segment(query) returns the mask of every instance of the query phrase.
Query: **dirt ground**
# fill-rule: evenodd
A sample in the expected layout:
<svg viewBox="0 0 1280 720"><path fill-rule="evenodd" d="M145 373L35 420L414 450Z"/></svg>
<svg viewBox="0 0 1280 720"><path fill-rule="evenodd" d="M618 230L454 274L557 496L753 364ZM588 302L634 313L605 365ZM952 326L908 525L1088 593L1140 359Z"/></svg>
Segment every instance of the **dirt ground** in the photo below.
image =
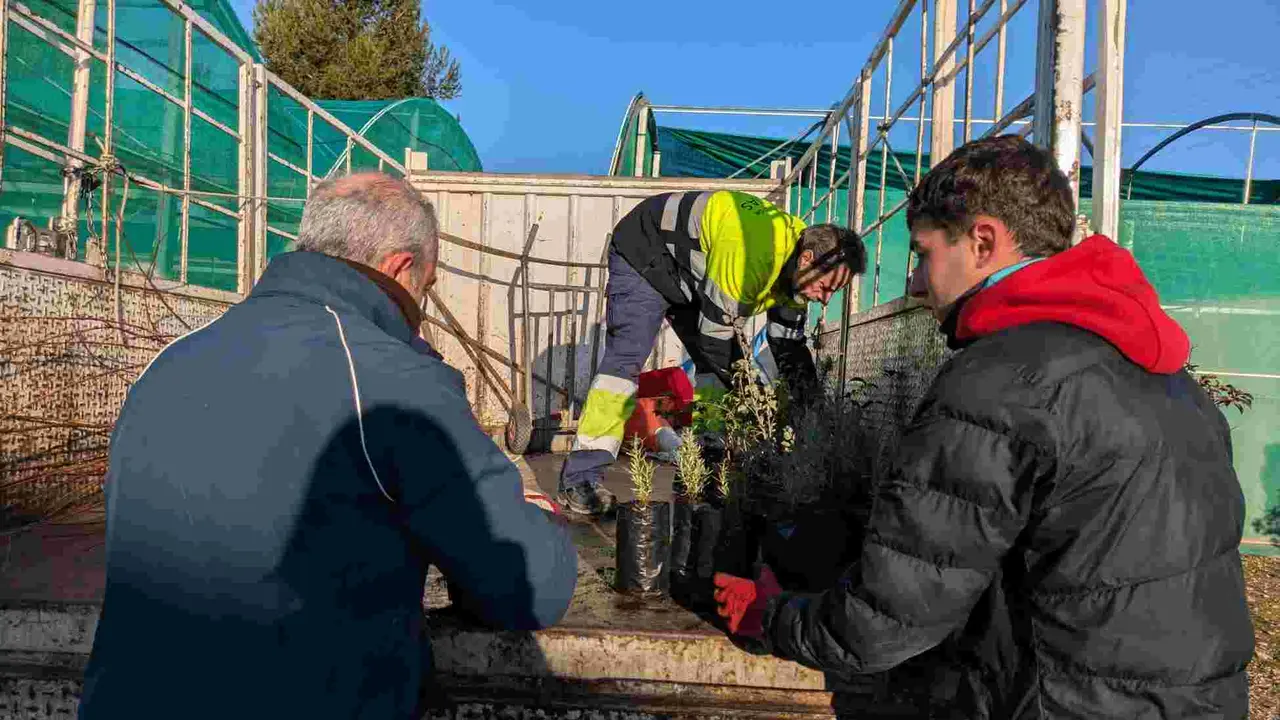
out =
<svg viewBox="0 0 1280 720"><path fill-rule="evenodd" d="M1267 557L1245 556L1244 564L1248 600L1254 620L1256 647L1254 659L1250 666L1251 707L1250 720L1280 720L1280 557Z"/></svg>

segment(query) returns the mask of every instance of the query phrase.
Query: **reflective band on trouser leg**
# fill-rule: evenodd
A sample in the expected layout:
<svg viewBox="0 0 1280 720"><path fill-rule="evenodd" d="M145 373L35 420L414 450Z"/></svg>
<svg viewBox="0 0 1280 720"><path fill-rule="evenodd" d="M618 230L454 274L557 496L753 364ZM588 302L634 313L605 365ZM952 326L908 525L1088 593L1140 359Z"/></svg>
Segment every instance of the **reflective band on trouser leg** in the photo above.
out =
<svg viewBox="0 0 1280 720"><path fill-rule="evenodd" d="M597 373L594 379L585 404L572 450L604 450L616 458L621 447L626 423L634 411L637 384L627 379Z"/></svg>

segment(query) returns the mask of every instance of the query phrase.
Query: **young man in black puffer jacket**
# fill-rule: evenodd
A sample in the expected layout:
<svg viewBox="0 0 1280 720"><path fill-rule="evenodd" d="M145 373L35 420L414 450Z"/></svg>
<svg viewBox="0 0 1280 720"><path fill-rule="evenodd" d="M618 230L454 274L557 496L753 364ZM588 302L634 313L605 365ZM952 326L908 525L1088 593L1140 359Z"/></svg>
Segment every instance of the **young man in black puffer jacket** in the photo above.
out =
<svg viewBox="0 0 1280 720"><path fill-rule="evenodd" d="M1226 419L1183 367L1189 356L1188 336L1166 313L1130 253L1099 235L1071 245L1075 216L1071 188L1049 154L1017 137L1006 136L968 143L938 165L910 195L907 220L919 261L912 292L926 297L956 355L943 366L910 424L880 485L862 553L835 588L812 597L781 593L767 571L755 582L718 576L725 613L739 633L762 638L774 654L842 676L882 671L938 646L937 656L957 660L962 678L948 714L976 718L1246 718L1248 706L1247 666L1254 642L1239 553L1245 503L1232 466L1231 443Z"/></svg>

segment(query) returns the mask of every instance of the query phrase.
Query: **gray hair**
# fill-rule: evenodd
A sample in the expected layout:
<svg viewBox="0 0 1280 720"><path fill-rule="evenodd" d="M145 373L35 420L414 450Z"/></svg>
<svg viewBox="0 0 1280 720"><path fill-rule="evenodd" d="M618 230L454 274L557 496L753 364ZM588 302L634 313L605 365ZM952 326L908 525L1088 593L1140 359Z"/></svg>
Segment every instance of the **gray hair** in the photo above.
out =
<svg viewBox="0 0 1280 720"><path fill-rule="evenodd" d="M321 253L375 267L387 255L399 252L411 252L419 273L426 265L436 263L438 251L438 223L432 204L407 182L381 173L363 173L323 181L315 187L305 206L294 249Z"/></svg>

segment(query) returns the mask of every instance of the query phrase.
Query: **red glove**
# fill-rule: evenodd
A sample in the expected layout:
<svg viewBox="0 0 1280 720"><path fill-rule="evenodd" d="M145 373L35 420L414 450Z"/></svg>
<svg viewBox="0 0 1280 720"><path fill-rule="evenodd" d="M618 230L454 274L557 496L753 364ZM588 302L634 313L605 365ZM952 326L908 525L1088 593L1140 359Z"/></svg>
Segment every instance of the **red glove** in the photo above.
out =
<svg viewBox="0 0 1280 720"><path fill-rule="evenodd" d="M717 573L713 579L717 588L714 597L719 606L718 614L728 620L730 633L756 638L763 636L762 624L764 613L770 599L781 594L782 590L772 572L767 566L763 566L756 582L722 573Z"/></svg>

